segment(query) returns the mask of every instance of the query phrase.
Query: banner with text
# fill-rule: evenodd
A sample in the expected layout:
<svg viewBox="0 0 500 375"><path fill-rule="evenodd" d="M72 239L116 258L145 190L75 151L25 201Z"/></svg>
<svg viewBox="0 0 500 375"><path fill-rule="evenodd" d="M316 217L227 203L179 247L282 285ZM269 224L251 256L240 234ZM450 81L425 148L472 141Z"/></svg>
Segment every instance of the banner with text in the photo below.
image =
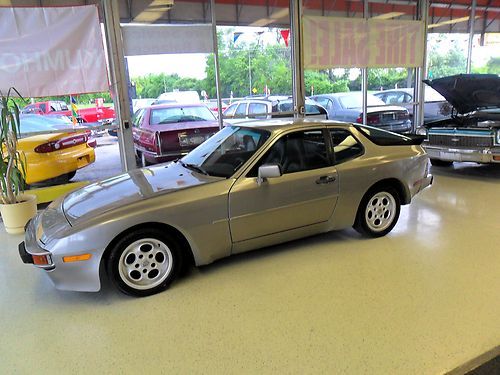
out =
<svg viewBox="0 0 500 375"><path fill-rule="evenodd" d="M108 80L103 42L96 5L87 6L39 8L0 8L0 90L5 94L10 87L14 87L25 97L51 96L108 91Z"/></svg>
<svg viewBox="0 0 500 375"><path fill-rule="evenodd" d="M423 65L423 36L424 30L422 21L367 19L309 16L303 16L304 53L304 64L306 69L324 69L336 67L350 68L355 67L360 68L417 67Z"/></svg>

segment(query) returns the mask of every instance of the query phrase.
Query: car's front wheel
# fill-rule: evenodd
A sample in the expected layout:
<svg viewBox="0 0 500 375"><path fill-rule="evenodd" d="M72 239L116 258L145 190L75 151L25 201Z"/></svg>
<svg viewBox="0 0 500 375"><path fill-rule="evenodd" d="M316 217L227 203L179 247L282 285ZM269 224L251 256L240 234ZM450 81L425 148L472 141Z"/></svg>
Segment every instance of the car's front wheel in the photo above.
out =
<svg viewBox="0 0 500 375"><path fill-rule="evenodd" d="M140 297L152 295L165 290L176 277L182 268L183 258L178 242L171 236L155 229L139 229L125 236L112 249L107 262L107 271L117 288L127 294Z"/></svg>
<svg viewBox="0 0 500 375"><path fill-rule="evenodd" d="M380 237L385 235L391 231L396 224L399 217L401 204L397 191L391 187L380 187L369 191L363 198L359 207L354 228L362 234L372 237Z"/></svg>

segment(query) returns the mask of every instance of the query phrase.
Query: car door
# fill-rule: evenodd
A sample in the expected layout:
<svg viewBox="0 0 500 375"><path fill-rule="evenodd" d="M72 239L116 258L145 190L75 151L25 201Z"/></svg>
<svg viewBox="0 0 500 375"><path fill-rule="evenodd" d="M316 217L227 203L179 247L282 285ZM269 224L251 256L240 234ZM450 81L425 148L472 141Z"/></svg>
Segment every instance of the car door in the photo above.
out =
<svg viewBox="0 0 500 375"><path fill-rule="evenodd" d="M327 144L325 140L325 128L314 128L285 134L278 138L273 144L253 166L235 182L229 194L229 216L232 239L234 243L311 225L327 221L331 217L337 201L339 188L336 168L332 166L327 151ZM265 164L279 164L283 172L282 176L268 179L259 185L257 179L258 167Z"/></svg>

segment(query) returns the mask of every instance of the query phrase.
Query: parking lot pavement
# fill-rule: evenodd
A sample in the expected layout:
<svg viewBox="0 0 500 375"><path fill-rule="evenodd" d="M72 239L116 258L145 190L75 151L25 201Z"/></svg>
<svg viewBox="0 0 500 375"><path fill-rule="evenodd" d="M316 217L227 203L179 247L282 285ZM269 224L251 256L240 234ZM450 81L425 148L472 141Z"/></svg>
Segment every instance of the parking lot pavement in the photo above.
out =
<svg viewBox="0 0 500 375"><path fill-rule="evenodd" d="M90 165L77 171L76 175L71 181L75 182L80 181L95 181L107 178L113 176L122 172L120 158L118 141L117 137L106 135L97 138L97 146L95 149L96 161Z"/></svg>

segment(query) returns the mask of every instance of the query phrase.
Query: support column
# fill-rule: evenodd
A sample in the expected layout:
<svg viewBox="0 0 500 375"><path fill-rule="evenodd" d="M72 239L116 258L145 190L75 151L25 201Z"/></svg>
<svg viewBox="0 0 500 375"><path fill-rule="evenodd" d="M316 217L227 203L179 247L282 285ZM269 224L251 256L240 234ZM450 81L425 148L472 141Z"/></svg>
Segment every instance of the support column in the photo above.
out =
<svg viewBox="0 0 500 375"><path fill-rule="evenodd" d="M417 128L423 125L424 119L424 85L423 80L427 78L427 32L428 22L429 4L429 0L418 0L418 6L419 18L423 23L424 30L423 35L423 61L421 62L421 66L416 69L416 73L414 93L414 102L417 100L418 104L413 106L414 119L413 120L413 132Z"/></svg>
<svg viewBox="0 0 500 375"><path fill-rule="evenodd" d="M469 30L468 51L467 58L466 73L469 74L471 73L471 66L472 54L473 42L474 32L475 22L476 4L476 0L472 0L471 10L470 14L469 25Z"/></svg>
<svg viewBox="0 0 500 375"><path fill-rule="evenodd" d="M111 87L114 99L116 114L116 120L119 127L118 134L118 139L122 169L123 171L127 171L136 168L134 147L132 134L131 117L129 102L128 85L126 75L124 52L120 25L118 0L102 0L102 6L105 30L105 36L107 48L109 64Z"/></svg>
<svg viewBox="0 0 500 375"><path fill-rule="evenodd" d="M367 94L368 82L368 68L361 68L362 78L361 84L362 98L362 123L367 125L367 104L368 98ZM363 0L363 15L366 21L369 17L369 9L368 0Z"/></svg>
<svg viewBox="0 0 500 375"><path fill-rule="evenodd" d="M221 130L223 126L222 111L222 102L220 86L220 75L219 64L218 47L218 43L216 23L215 0L210 0L211 12L212 31L213 45L214 61L215 69L216 91L218 107L218 119L219 127Z"/></svg>
<svg viewBox="0 0 500 375"><path fill-rule="evenodd" d="M293 86L292 90L293 94L294 118L303 118L305 115L305 94L304 71L303 45L302 34L302 22L301 18L302 14L302 0L290 0L290 16L291 48L293 75L292 80Z"/></svg>

